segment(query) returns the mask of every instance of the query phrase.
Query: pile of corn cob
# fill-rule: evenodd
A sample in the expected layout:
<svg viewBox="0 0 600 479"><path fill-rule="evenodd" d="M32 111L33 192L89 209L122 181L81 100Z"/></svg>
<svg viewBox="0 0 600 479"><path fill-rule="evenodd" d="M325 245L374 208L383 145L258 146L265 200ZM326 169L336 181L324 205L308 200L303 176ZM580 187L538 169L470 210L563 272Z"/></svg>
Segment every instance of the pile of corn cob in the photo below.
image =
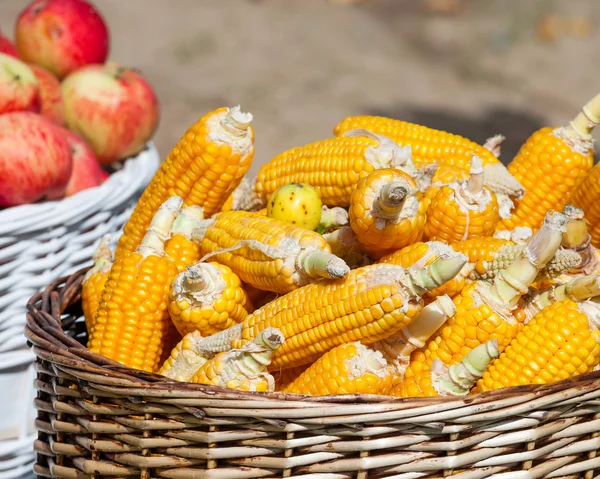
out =
<svg viewBox="0 0 600 479"><path fill-rule="evenodd" d="M592 371L600 364L600 209L600 166L593 167L593 127L600 122L600 94L566 127L544 128L532 135L506 169L499 160L501 136L493 137L482 146L456 135L392 119L363 116L345 118L334 129L334 137L283 152L261 167L256 179L245 178L254 155L252 117L236 107L216 109L191 126L167 158L141 198L125 228L112 259L107 237L98 249L83 284L82 297L90 350L130 367L164 375L170 379L258 392L276 391L312 395L360 393L409 397L471 394L510 386L550 383Z"/></svg>

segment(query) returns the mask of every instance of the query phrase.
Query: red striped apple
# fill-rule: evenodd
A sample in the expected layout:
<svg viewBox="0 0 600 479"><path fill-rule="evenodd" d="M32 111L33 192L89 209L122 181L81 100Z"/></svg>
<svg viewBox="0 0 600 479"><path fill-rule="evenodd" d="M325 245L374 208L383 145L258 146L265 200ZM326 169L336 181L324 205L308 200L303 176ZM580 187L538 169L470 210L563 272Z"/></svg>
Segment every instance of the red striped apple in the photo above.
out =
<svg viewBox="0 0 600 479"><path fill-rule="evenodd" d="M159 122L159 111L157 98L152 88L141 75L131 69L123 68L111 62L104 65L90 65L70 74L62 83L62 89L65 106L65 119L67 127L74 131L90 145L100 163L105 165L140 152L153 134Z"/></svg>
<svg viewBox="0 0 600 479"><path fill-rule="evenodd" d="M19 58L18 52L16 48L13 44L8 38L4 37L1 31L0 32L0 53L3 53L12 56L16 58Z"/></svg>
<svg viewBox="0 0 600 479"><path fill-rule="evenodd" d="M79 68L89 64L105 62L109 52L109 34L105 22L97 10L85 0L33 0L19 15L16 26L16 45L22 59L28 62L37 64L52 72L60 79Z"/></svg>
<svg viewBox="0 0 600 479"><path fill-rule="evenodd" d="M28 111L39 112L41 105L39 83L31 69L23 62L11 56L0 53L0 114L15 111Z"/></svg>
<svg viewBox="0 0 600 479"><path fill-rule="evenodd" d="M39 66L30 63L29 66L36 77L38 81L39 85L41 101L41 115L46 117L59 125L64 125L64 105L60 83L56 77L49 71Z"/></svg>
<svg viewBox="0 0 600 479"><path fill-rule="evenodd" d="M73 169L65 194L67 197L86 189L98 186L104 182L110 175L102 169L89 146L78 136L69 130L63 129L63 134L70 146L73 157Z"/></svg>
<svg viewBox="0 0 600 479"><path fill-rule="evenodd" d="M72 154L68 143L60 128L42 116L31 112L12 112L0 116L0 207L8 207L35 202L43 198L50 199L58 199L64 195L72 170Z"/></svg>

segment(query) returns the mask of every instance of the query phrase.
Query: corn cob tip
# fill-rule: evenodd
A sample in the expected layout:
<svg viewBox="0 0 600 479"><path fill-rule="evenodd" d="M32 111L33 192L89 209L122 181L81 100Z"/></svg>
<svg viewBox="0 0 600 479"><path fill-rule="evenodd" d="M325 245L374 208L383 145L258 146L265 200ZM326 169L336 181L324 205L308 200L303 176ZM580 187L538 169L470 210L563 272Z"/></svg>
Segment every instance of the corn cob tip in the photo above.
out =
<svg viewBox="0 0 600 479"><path fill-rule="evenodd" d="M393 167L406 170L409 174L417 172L412 157L412 150L411 146L402 147L389 138L372 132L365 129L353 129L344 132L343 136L364 137L370 138L378 142L377 146L367 148L364 155L365 159L377 169Z"/></svg>
<svg viewBox="0 0 600 479"><path fill-rule="evenodd" d="M512 210L514 209L514 204L509 196L501 193L496 193L496 197L498 204L498 212L501 219L506 219L510 218L512 214Z"/></svg>
<svg viewBox="0 0 600 479"><path fill-rule="evenodd" d="M517 200L521 199L525 193L525 189L521 184L508 170L502 163L495 163L495 164L484 166L483 179L485 185L497 194L504 194Z"/></svg>
<svg viewBox="0 0 600 479"><path fill-rule="evenodd" d="M110 243L112 239L112 234L105 234L101 239L93 254L93 259L94 263L101 261L112 261L112 253L110 247Z"/></svg>
<svg viewBox="0 0 600 479"><path fill-rule="evenodd" d="M482 161L476 154L472 154L470 169L470 175L469 179L467 183L467 188L469 192L473 195L477 195L482 191L484 184L484 180L483 173L484 173Z"/></svg>
<svg viewBox="0 0 600 479"><path fill-rule="evenodd" d="M297 264L299 270L312 278L316 278L320 277L328 279L335 279L344 278L350 271L349 266L340 258L330 253L323 251L317 250L315 251L307 251L303 252L298 255Z"/></svg>
<svg viewBox="0 0 600 479"><path fill-rule="evenodd" d="M187 206L189 207L182 208L173 223L171 230L171 234L181 234L190 240L193 230L199 226L204 218L204 211L202 207L198 206Z"/></svg>
<svg viewBox="0 0 600 479"><path fill-rule="evenodd" d="M376 375L378 377L383 377L391 373L386 360L381 352L365 346L361 342L356 342L355 344L357 352L353 357L347 359L348 375L348 379L352 380L369 373Z"/></svg>
<svg viewBox="0 0 600 479"><path fill-rule="evenodd" d="M283 333L279 329L270 327L264 329L254 340L253 342L274 351L276 350L284 343L285 339Z"/></svg>
<svg viewBox="0 0 600 479"><path fill-rule="evenodd" d="M240 104L228 109L228 111L221 123L224 129L235 136L244 136L246 133L253 119L253 115L250 113L245 113L241 111Z"/></svg>
<svg viewBox="0 0 600 479"><path fill-rule="evenodd" d="M431 367L432 375L432 384L437 393L441 396L451 395L456 396L464 396L468 394L474 385L482 376L490 362L499 357L500 353L498 344L498 340L494 339L487 342L476 347L469 352L462 361L449 367L445 365L437 357L433 362Z"/></svg>
<svg viewBox="0 0 600 479"><path fill-rule="evenodd" d="M572 204L568 204L564 207L563 212L563 214L567 216L569 220L573 221L574 220L583 220L584 218L584 213L582 209L576 207Z"/></svg>
<svg viewBox="0 0 600 479"><path fill-rule="evenodd" d="M566 227L569 221L568 217L561 213L550 210L546 215L542 226L529 242L526 251L526 255L530 261L540 269L550 261L560 246L562 239L562 233L566 232Z"/></svg>
<svg viewBox="0 0 600 479"><path fill-rule="evenodd" d="M494 136L487 139L483 146L488 150L491 151L494 156L499 157L501 152L501 144L505 139L504 135L498 134Z"/></svg>
<svg viewBox="0 0 600 479"><path fill-rule="evenodd" d="M413 283L416 287L414 292L419 296L425 293L441 286L456 276L468 261L468 257L461 253L453 252L451 256L438 258L425 268L417 270L408 269L408 271Z"/></svg>
<svg viewBox="0 0 600 479"><path fill-rule="evenodd" d="M153 217L137 250L143 257L151 255L156 255L160 256L164 255L164 245L166 241L170 236L172 226L183 204L183 199L179 196L172 196L161 205Z"/></svg>
<svg viewBox="0 0 600 479"><path fill-rule="evenodd" d="M584 106L578 114L569 124L565 132L567 135L575 138L579 137L584 140L589 140L592 132L595 127L600 121L600 94L598 94Z"/></svg>
<svg viewBox="0 0 600 479"><path fill-rule="evenodd" d="M420 192L425 193L432 183L439 166L439 163L435 162L423 166L417 169L415 174L411 176L413 176Z"/></svg>
<svg viewBox="0 0 600 479"><path fill-rule="evenodd" d="M330 207L323 205L322 207L320 221L316 231L322 233L329 231L327 230L336 229L348 225L349 221L349 215L347 209L340 207Z"/></svg>

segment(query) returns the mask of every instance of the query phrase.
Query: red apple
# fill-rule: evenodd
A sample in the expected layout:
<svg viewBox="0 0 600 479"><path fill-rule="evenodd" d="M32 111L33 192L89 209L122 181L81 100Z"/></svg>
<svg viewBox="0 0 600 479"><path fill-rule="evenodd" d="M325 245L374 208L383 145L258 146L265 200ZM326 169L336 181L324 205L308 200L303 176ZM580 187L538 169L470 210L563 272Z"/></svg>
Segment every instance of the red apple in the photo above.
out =
<svg viewBox="0 0 600 479"><path fill-rule="evenodd" d="M64 125L64 104L62 96L62 92L60 83L56 77L49 71L37 65L31 64L29 66L36 77L38 81L39 85L41 101L41 114L59 125Z"/></svg>
<svg viewBox="0 0 600 479"><path fill-rule="evenodd" d="M103 18L93 6L84 0L33 0L19 15L16 26L16 45L22 60L43 66L61 79L82 66L95 63L104 63L108 55L109 47L109 33Z"/></svg>
<svg viewBox="0 0 600 479"><path fill-rule="evenodd" d="M90 65L71 74L61 83L65 105L65 119L67 127L79 134L91 147L100 163L105 165L138 153L152 136L158 124L159 118L158 100L152 88L141 75L130 69L123 68L113 63L102 65Z"/></svg>
<svg viewBox="0 0 600 479"><path fill-rule="evenodd" d="M58 126L40 115L29 112L12 112L0 116L0 207L8 207L35 202L43 198L54 199L62 197L68 184L72 169L72 155L68 142Z"/></svg>
<svg viewBox="0 0 600 479"><path fill-rule="evenodd" d="M1 31L0 32L0 53L3 53L12 56L16 58L19 58L18 52L16 48L13 44L8 38L4 37Z"/></svg>
<svg viewBox="0 0 600 479"><path fill-rule="evenodd" d="M0 53L0 114L15 111L28 111L39 112L41 104L39 87L39 83L31 69L24 63L18 59L8 55Z"/></svg>
<svg viewBox="0 0 600 479"><path fill-rule="evenodd" d="M79 191L98 186L104 182L110 175L102 169L89 146L78 136L69 130L63 129L63 133L71 149L73 158L73 168L71 176L65 192L65 196L71 196Z"/></svg>

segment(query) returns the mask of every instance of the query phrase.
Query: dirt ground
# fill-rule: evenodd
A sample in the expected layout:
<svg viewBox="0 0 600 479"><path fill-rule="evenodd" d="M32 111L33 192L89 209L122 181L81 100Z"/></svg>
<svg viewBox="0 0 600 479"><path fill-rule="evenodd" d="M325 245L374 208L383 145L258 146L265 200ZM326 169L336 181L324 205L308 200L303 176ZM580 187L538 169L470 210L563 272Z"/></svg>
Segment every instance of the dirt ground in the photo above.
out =
<svg viewBox="0 0 600 479"><path fill-rule="evenodd" d="M465 11L452 17L426 12L422 0L367 0L357 6L343 6L324 0L94 0L105 17L112 32L111 60L141 69L157 91L162 107L162 119L155 141L164 158L188 126L207 111L218 107L238 104L255 115L256 155L254 169L282 150L330 136L333 125L347 114L378 114L413 121L461 134L481 142L497 132L507 136L501 158L508 162L529 134L543 125L567 123L587 100L600 91L600 83L596 76L600 71L600 0L573 0L566 2L543 0L507 0L467 1ZM0 0L0 26L5 34L12 32L16 16L27 0ZM552 42L543 42L539 35L549 38L556 36Z"/></svg>

